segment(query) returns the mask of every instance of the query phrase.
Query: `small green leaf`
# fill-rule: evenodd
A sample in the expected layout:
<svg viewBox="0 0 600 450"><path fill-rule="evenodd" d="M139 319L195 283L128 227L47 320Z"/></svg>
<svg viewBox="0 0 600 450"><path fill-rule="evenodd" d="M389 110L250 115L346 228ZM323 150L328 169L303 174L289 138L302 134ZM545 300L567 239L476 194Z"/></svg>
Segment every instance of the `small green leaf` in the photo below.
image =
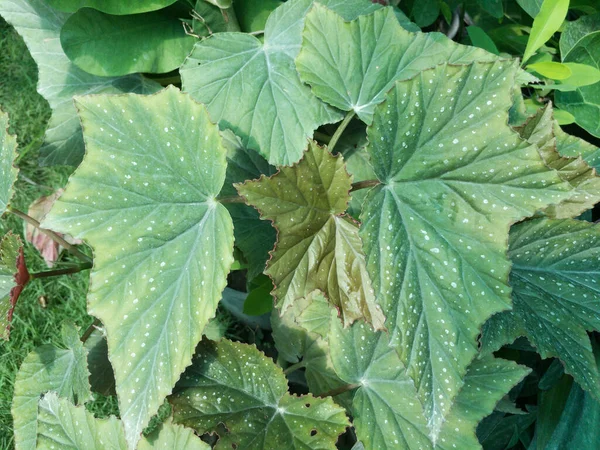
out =
<svg viewBox="0 0 600 450"><path fill-rule="evenodd" d="M196 39L186 34L179 18L180 11L176 8L134 15L119 16L111 15L89 8L84 8L69 17L61 29L60 39L63 51L74 64L90 74L101 76L120 76L139 72L154 73L164 73L178 68L191 50Z"/></svg>
<svg viewBox="0 0 600 450"><path fill-rule="evenodd" d="M498 55L499 51L496 46L494 42L485 31L481 28L477 26L471 25L466 28L469 37L473 46L481 48L491 53Z"/></svg>
<svg viewBox="0 0 600 450"><path fill-rule="evenodd" d="M83 7L93 8L108 14L121 15L137 14L157 10L169 6L178 0L130 0L126 1L120 0L45 0L48 4L59 11L70 12L74 12Z"/></svg>
<svg viewBox="0 0 600 450"><path fill-rule="evenodd" d="M278 173L268 178L264 177L237 186L239 192L248 202L259 210L262 218L272 220L278 231L278 239L265 273L271 277L275 286L273 294L282 314L293 302L317 289L323 291L333 305L339 309L345 323L348 324L361 317L376 328L382 328L385 319L375 301L366 268L357 226L351 219L344 215L350 196L351 178L345 169L342 156L334 157L326 150L312 142L303 159L293 167L282 167Z"/></svg>
<svg viewBox="0 0 600 450"><path fill-rule="evenodd" d="M78 99L77 105L85 132L87 156L73 175L63 195L43 222L43 226L87 241L96 251L87 311L100 319L106 328L110 358L115 374L120 411L129 444L134 447L141 431L156 412L190 360L205 325L214 314L233 259L233 231L231 219L225 207L215 201L225 179L226 155L218 129L210 120L206 108L175 88L170 87L154 95L91 96Z"/></svg>
<svg viewBox="0 0 600 450"><path fill-rule="evenodd" d="M53 111L46 132L44 145L40 150L41 164L46 165L60 164L75 165L80 163L84 153L84 148L80 122L73 104L73 97L79 95L106 93L120 93L124 92L151 93L160 89L160 85L136 74L123 77L99 77L83 71L73 64L63 52L60 42L60 31L70 14L60 13L53 9L43 0L4 0L0 5L0 15L14 27L23 38L39 69L38 91L48 102ZM130 4L121 0L114 0L120 4Z"/></svg>
<svg viewBox="0 0 600 450"><path fill-rule="evenodd" d="M8 114L0 110L0 200L0 216L5 212L14 193L14 184L18 175L18 170L13 164L17 155L16 151L17 147L16 137L8 132L9 124L9 119Z"/></svg>
<svg viewBox="0 0 600 450"><path fill-rule="evenodd" d="M364 203L360 233L363 240L367 265L379 303L383 308L391 338L416 385L433 433L438 433L461 387L467 366L478 352L477 339L480 328L489 316L510 306L508 279L510 264L506 256L506 244L510 224L533 214L540 209L567 199L572 188L543 163L536 147L523 141L507 125L517 67L514 62L500 61L460 66L440 65L410 80L397 82L384 103L376 107L373 124L368 127L369 151L374 170L382 184L372 189ZM465 80L478 80L475 85L466 84Z"/></svg>
<svg viewBox="0 0 600 450"><path fill-rule="evenodd" d="M600 81L600 70L587 64L571 63L564 63L571 71L571 76L561 82L565 84L579 87L587 86L596 83Z"/></svg>
<svg viewBox="0 0 600 450"><path fill-rule="evenodd" d="M248 294L244 303L243 313L253 316L257 316L271 312L273 308L273 298L270 293L274 288L271 279L264 275L259 275L258 279L254 280L255 286Z"/></svg>
<svg viewBox="0 0 600 450"><path fill-rule="evenodd" d="M557 109L554 111L554 115L555 119L559 125L568 125L574 123L575 123L576 119L574 116L567 111L561 109Z"/></svg>
<svg viewBox="0 0 600 450"><path fill-rule="evenodd" d="M336 405L330 398L320 399L311 395L293 396L287 392L287 381L280 368L253 346L224 340L217 343L203 341L193 362L177 385L170 401L173 406L175 421L194 428L199 434L215 431L220 422L225 425L228 433L221 435L215 449L248 448L299 449L328 449L335 450L337 438L349 424L343 409Z"/></svg>
<svg viewBox="0 0 600 450"><path fill-rule="evenodd" d="M545 44L560 27L564 21L569 7L569 0L544 0L539 12L536 16L533 23L526 49L523 56L523 64L544 44Z"/></svg>
<svg viewBox="0 0 600 450"><path fill-rule="evenodd" d="M597 263L600 258L600 227L590 223L571 219L560 220L536 219L513 226L510 236L509 255L513 263L510 280L513 291L513 310L497 314L490 319L483 330L482 344L485 351L492 351L515 340L519 336L526 336L544 358L557 357L564 363L566 372L572 375L579 384L594 395L599 395L600 377L586 330L600 330L600 289L595 284L600 270Z"/></svg>
<svg viewBox="0 0 600 450"><path fill-rule="evenodd" d="M78 331L73 325L64 323L61 329L63 347L46 344L39 347L28 355L23 362L19 371L16 376L12 409L16 447L21 450L36 449L38 402L40 395L48 391L56 391L57 395L81 405L91 399L90 386L88 380L89 374L86 362L87 353L79 339Z"/></svg>
<svg viewBox="0 0 600 450"><path fill-rule="evenodd" d="M440 8L438 0L421 0L413 4L412 12L412 16L415 22L419 27L423 28L428 26L432 24L436 20L440 13Z"/></svg>
<svg viewBox="0 0 600 450"><path fill-rule="evenodd" d="M564 64L556 62L549 61L547 62L541 62L533 64L529 64L526 69L532 70L544 77L555 80L565 80L572 76L572 72L570 67Z"/></svg>
<svg viewBox="0 0 600 450"><path fill-rule="evenodd" d="M360 119L367 123L371 122L375 106L383 101L386 92L391 89L395 80L405 80L415 76L423 70L447 61L454 64L479 60L493 61L497 56L476 48L458 45L439 33L410 33L399 25L391 9L382 9L348 23L340 15L316 3L306 18L301 51L296 60L296 65L303 81L311 85L312 90L318 97L337 108L347 111L354 110Z"/></svg>

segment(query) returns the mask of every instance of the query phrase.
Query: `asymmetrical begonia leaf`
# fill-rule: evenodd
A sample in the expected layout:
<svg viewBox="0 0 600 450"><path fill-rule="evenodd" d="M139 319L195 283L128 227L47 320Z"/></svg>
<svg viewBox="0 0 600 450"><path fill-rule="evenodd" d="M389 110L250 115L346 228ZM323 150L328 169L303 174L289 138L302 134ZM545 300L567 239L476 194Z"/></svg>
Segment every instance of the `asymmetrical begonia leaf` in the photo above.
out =
<svg viewBox="0 0 600 450"><path fill-rule="evenodd" d="M505 254L509 225L545 207L570 197L571 187L543 163L536 147L523 141L507 124L516 69L515 62L499 61L460 66L440 65L407 81L397 82L384 103L376 108L372 125L368 127L369 149L374 170L382 184L372 189L364 202L360 232L364 245L368 269L380 304L387 318L386 326L391 332L391 344L397 348L410 376L416 383L431 432L437 435L460 389L466 368L477 352L477 336L484 321L494 313L510 307L510 289L507 283L510 264Z"/></svg>
<svg viewBox="0 0 600 450"><path fill-rule="evenodd" d="M271 220L278 231L277 242L265 271L273 280L275 287L273 294L282 314L293 302L317 289L323 292L334 306L339 309L344 322L348 324L359 318L373 324L376 329L381 328L385 319L375 299L366 267L357 225L344 214L350 197L351 179L344 166L343 158L339 155L335 158L325 149L312 142L300 163L290 167L282 167L278 173L268 178L263 176L258 180L236 185L239 193L252 205L258 209L262 218Z"/></svg>
<svg viewBox="0 0 600 450"><path fill-rule="evenodd" d="M60 398L52 391L39 400L37 449L52 450L58 447L62 450L122 450L127 448L123 423L113 416L103 419L96 418L83 407L78 407L72 404L68 399ZM209 450L211 447L194 434L193 430L174 424L169 419L154 432L139 442L138 450L171 450L175 449L196 450Z"/></svg>
<svg viewBox="0 0 600 450"><path fill-rule="evenodd" d="M554 134L554 123L551 104L541 109L521 126L516 128L522 138L538 147L543 160L551 168L556 169L560 177L572 185L574 195L564 202L558 205L551 205L544 211L549 217L558 218L567 218L574 217L593 207L596 203L600 202L600 178L596 174L596 170L592 168L580 157L569 157L561 156L557 150L557 143Z"/></svg>
<svg viewBox="0 0 600 450"><path fill-rule="evenodd" d="M0 338L8 340L9 336L13 313L19 297L24 287L28 282L30 278L25 262L23 251L23 247L19 236L9 232L0 241Z"/></svg>
<svg viewBox="0 0 600 450"><path fill-rule="evenodd" d="M439 431L429 429L425 414L416 389L396 351L389 346L387 332L373 332L369 327L357 322L349 329L343 329L339 320L333 319L329 339L332 361L337 374L345 382L356 385L350 409L358 439L365 443L365 448L390 449L465 449L480 448L475 433L476 423L493 411L495 405L508 391L528 373L529 369L519 366L512 362L487 357L473 362L466 373L463 386Z"/></svg>
<svg viewBox="0 0 600 450"><path fill-rule="evenodd" d="M329 104L346 111L354 110L360 119L367 123L371 123L375 106L383 101L385 94L393 85L394 81L410 79L423 70L444 62L455 64L476 61L493 61L499 57L481 49L456 44L440 33L411 33L401 27L390 8L381 9L368 16L361 16L351 22L345 22L341 16L321 5L315 4L306 17L301 50L295 62L302 80L311 85L313 93Z"/></svg>
<svg viewBox="0 0 600 450"><path fill-rule="evenodd" d="M600 170L600 148L597 147L578 137L570 135L564 132L559 125L555 121L553 129L556 140L557 151L559 152L561 156L570 157L580 157L592 167L596 168L596 171Z"/></svg>
<svg viewBox="0 0 600 450"><path fill-rule="evenodd" d="M8 114L0 110L0 199L0 216L5 212L14 192L13 186L18 174L18 169L12 165L17 155L16 152L17 145L16 136L12 135L8 132L9 124L9 119Z"/></svg>
<svg viewBox="0 0 600 450"><path fill-rule="evenodd" d="M51 6L60 11L72 13L82 8L93 8L108 14L121 15L137 14L157 10L169 6L178 0L130 0L126 1L118 0L44 0Z"/></svg>
<svg viewBox="0 0 600 450"><path fill-rule="evenodd" d="M53 111L45 137L45 143L41 150L41 162L45 165L61 164L76 165L82 160L84 148L80 123L72 102L73 96L95 93L116 93L125 92L148 93L156 92L160 88L159 84L137 75L122 77L100 77L86 73L74 65L63 52L60 42L60 30L70 15L53 10L44 0L1 0L0 5L0 15L15 28L24 40L39 69L38 91L48 102Z"/></svg>
<svg viewBox="0 0 600 450"><path fill-rule="evenodd" d="M12 414L14 422L14 435L16 448L20 450L36 449L38 402L40 395L48 391L54 391L59 396L79 404L83 403L91 399L90 386L88 380L89 375L86 362L87 353L80 340L77 329L72 324L64 323L62 327L62 347L57 347L50 344L42 345L29 354L23 362L16 378L12 408Z"/></svg>
<svg viewBox="0 0 600 450"><path fill-rule="evenodd" d="M67 19L60 32L61 46L68 58L78 67L91 74L101 76L120 76L139 72L152 73L164 73L179 68L197 40L186 33L182 25L179 8L173 8L136 15L114 16L89 8L79 10Z"/></svg>
<svg viewBox="0 0 600 450"><path fill-rule="evenodd" d="M561 220L536 219L513 226L510 235L509 256L513 263L510 280L513 291L513 309L493 316L484 327L482 342L484 351L493 351L521 336L526 336L543 358L558 357L563 363L566 371L585 389L597 396L600 388L600 377L586 330L600 330L600 288L597 284L600 274L600 227L588 222L569 219Z"/></svg>
<svg viewBox="0 0 600 450"><path fill-rule="evenodd" d="M337 439L349 424L343 408L336 405L330 398L320 399L311 395L293 396L287 392L287 381L280 368L254 347L246 344L232 342L224 339L217 343L202 341L191 367L183 375L170 399L174 412L175 421L195 429L198 433L213 432L221 422L226 427L227 433L220 436L215 449L247 448L326 449L334 450Z"/></svg>
<svg viewBox="0 0 600 450"><path fill-rule="evenodd" d="M89 96L78 99L77 104L84 129L87 154L42 226L84 239L96 250L88 302L89 313L99 318L106 328L110 359L114 369L121 416L129 445L134 447L144 426L155 413L189 362L205 325L214 314L232 262L233 234L231 219L224 206L215 201L225 179L226 155L218 129L210 120L205 108L175 88L170 87L154 95Z"/></svg>

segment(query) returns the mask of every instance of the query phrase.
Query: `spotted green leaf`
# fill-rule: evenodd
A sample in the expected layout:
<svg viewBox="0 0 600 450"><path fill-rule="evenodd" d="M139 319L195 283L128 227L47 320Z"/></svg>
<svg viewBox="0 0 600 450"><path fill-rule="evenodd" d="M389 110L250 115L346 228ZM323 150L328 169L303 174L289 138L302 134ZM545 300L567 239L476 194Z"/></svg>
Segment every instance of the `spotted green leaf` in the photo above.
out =
<svg viewBox="0 0 600 450"><path fill-rule="evenodd" d="M120 76L139 72L152 73L165 73L176 69L181 65L193 46L196 39L185 32L180 19L181 9L176 7L141 14L120 16L108 14L89 8L80 9L67 19L60 32L60 42L63 50L69 59L78 67L91 74L101 76Z"/></svg>
<svg viewBox="0 0 600 450"><path fill-rule="evenodd" d="M497 56L480 49L456 44L439 33L410 33L400 26L391 8L381 9L368 16L361 16L351 22L346 22L341 16L321 5L316 3L306 18L301 51L295 61L302 80L311 85L314 94L332 106L347 111L353 110L366 123L371 123L375 106L383 101L386 93L396 80L405 80L414 76L423 70L443 62L458 63L496 60Z"/></svg>
<svg viewBox="0 0 600 450"><path fill-rule="evenodd" d="M440 430L436 432L430 428L416 389L396 351L389 346L387 332L374 332L367 326L358 322L348 329L343 329L339 320L333 319L329 339L332 360L336 372L341 379L356 386L350 408L358 438L365 444L365 448L390 449L465 449L480 448L475 433L475 427L480 420L492 412L497 402L519 381L530 371L511 362L490 357L472 362L465 376L465 382ZM446 382L451 382L447 375Z"/></svg>
<svg viewBox="0 0 600 450"><path fill-rule="evenodd" d="M554 125L554 133L556 140L557 150L562 156L569 157L580 157L590 165L596 169L596 171L600 170L600 149L594 145L580 138L565 133L556 122Z"/></svg>
<svg viewBox="0 0 600 450"><path fill-rule="evenodd" d="M280 368L253 346L223 339L217 343L203 341L191 367L184 374L170 399L174 412L175 421L195 429L198 433L213 432L221 422L225 425L228 433L221 435L215 449L243 448L334 449L338 437L349 424L343 409L335 404L331 399L319 399L311 395L293 396L288 393L287 381Z"/></svg>
<svg viewBox="0 0 600 450"><path fill-rule="evenodd" d="M18 170L13 164L16 157L16 151L17 145L16 136L12 135L8 132L9 124L9 119L7 114L0 110L0 199L0 215L4 214L13 195L14 191L13 185L17 178Z"/></svg>
<svg viewBox="0 0 600 450"><path fill-rule="evenodd" d="M86 73L74 65L63 52L60 42L60 30L70 15L56 11L43 0L1 0L0 5L0 14L23 38L39 69L38 91L48 102L53 111L45 137L45 142L41 150L41 161L43 165L62 164L77 165L83 157L84 149L80 123L73 105L73 96L95 93L115 93L126 92L149 93L159 90L161 85L137 75L122 77L100 77Z"/></svg>
<svg viewBox="0 0 600 450"><path fill-rule="evenodd" d="M345 323L349 324L362 317L376 328L381 328L385 319L375 300L366 268L357 226L351 219L344 215L350 197L351 177L346 171L342 156L334 157L325 149L312 142L300 163L290 167L282 167L276 175L237 185L238 192L252 205L258 209L263 219L272 220L278 231L277 243L265 271L273 280L275 287L273 294L282 313L295 301L317 289L323 292L334 306L339 309Z"/></svg>
<svg viewBox="0 0 600 450"><path fill-rule="evenodd" d="M13 313L15 307L19 296L24 286L29 280L29 275L25 265L21 240L18 236L9 231L0 241L0 338L8 340L9 336Z"/></svg>
<svg viewBox="0 0 600 450"><path fill-rule="evenodd" d="M210 450L211 447L194 434L193 430L173 423L170 417L166 422L161 425L155 432L141 440L138 450L176 450L180 449L185 450Z"/></svg>
<svg viewBox="0 0 600 450"><path fill-rule="evenodd" d="M368 129L369 147L373 167L381 185L371 190L363 205L361 233L370 275L391 334L391 343L397 348L410 376L416 383L432 434L438 433L462 385L466 368L477 352L477 336L484 321L494 313L510 307L510 290L507 281L510 264L506 256L506 243L510 224L569 197L571 188L543 163L536 147L525 143L507 124L516 70L514 62L499 61L460 66L440 65L407 81L397 82L384 103L376 108L373 123Z"/></svg>
<svg viewBox="0 0 600 450"><path fill-rule="evenodd" d="M215 201L225 179L226 155L218 129L210 120L206 108L172 86L154 95L91 96L78 98L77 105L83 126L87 152L86 158L71 178L65 191L43 223L44 227L63 232L87 241L96 251L88 300L89 313L99 318L106 328L110 359L114 369L121 416L129 445L134 448L141 431L155 413L191 359L204 327L214 314L232 262L233 234L231 219L224 206Z"/></svg>
<svg viewBox="0 0 600 450"><path fill-rule="evenodd" d="M537 219L516 225L511 229L509 255L513 263L510 280L513 291L513 310L501 313L492 317L485 327L482 339L484 350L491 351L513 341L519 336L526 336L544 358L557 357L564 363L566 372L572 375L582 387L597 396L600 385L600 377L586 330L600 330L600 289L597 285L600 256L600 227L585 221Z"/></svg>
<svg viewBox="0 0 600 450"><path fill-rule="evenodd" d="M93 8L108 14L119 15L137 14L160 9L175 3L176 0L130 0L126 1L118 0L45 0L48 4L59 11L70 12L75 12L81 8Z"/></svg>
<svg viewBox="0 0 600 450"><path fill-rule="evenodd" d="M543 160L551 168L556 169L560 177L571 184L574 195L559 205L551 205L544 211L549 217L558 218L576 217L585 211L592 208L596 203L600 202L600 178L596 174L596 170L592 168L580 157L569 157L561 156L557 149L558 144L554 134L555 126L551 104L547 105L526 121L522 126L515 128L523 139L538 146Z"/></svg>
<svg viewBox="0 0 600 450"><path fill-rule="evenodd" d="M64 323L61 330L62 346L58 347L50 344L42 345L29 354L24 360L16 377L12 410L14 425L14 435L16 448L20 450L36 449L36 437L39 431L37 422L38 408L38 402L40 395L48 391L53 391L59 396L79 404L83 403L91 399L90 386L88 380L89 374L86 361L87 353L79 339L78 331L73 325Z"/></svg>

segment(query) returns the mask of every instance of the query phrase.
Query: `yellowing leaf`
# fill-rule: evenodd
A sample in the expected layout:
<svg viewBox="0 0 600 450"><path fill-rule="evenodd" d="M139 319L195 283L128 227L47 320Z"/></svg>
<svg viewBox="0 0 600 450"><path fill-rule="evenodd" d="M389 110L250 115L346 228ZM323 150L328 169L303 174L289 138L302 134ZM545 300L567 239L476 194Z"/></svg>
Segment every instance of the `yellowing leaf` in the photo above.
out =
<svg viewBox="0 0 600 450"><path fill-rule="evenodd" d="M549 78L555 80L565 80L572 76L572 72L570 67L565 64L560 63L556 62L548 61L546 62L541 62L533 64L529 64L527 68L534 71L538 73L544 77Z"/></svg>

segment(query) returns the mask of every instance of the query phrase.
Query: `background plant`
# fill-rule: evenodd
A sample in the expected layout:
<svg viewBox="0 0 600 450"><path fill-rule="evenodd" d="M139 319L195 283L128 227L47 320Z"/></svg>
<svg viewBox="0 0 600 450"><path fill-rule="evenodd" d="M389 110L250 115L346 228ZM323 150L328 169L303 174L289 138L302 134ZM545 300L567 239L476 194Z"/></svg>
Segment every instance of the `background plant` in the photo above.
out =
<svg viewBox="0 0 600 450"><path fill-rule="evenodd" d="M12 409L16 448L46 448L59 441L75 448L336 448L429 448L562 447L567 442L596 443L596 428L587 423L595 416L599 378L593 332L598 329L597 227L590 221L599 193L595 139L580 131L587 141L566 133L560 126L574 121L594 135L594 108L600 72L594 61L596 24L593 5L565 1L525 2L418 3L386 6L366 1L213 2L157 1L139 3L2 0L0 13L23 37L40 69L38 89L53 110L39 163L77 165L63 194L38 202L27 214L15 206L13 183L28 147L17 157L15 136L2 134L2 208L47 236L41 249L63 247L72 255L50 270L27 270L21 239L11 232L0 243L2 302L6 336L18 297L42 278L91 270L87 311L96 321L82 317L83 333L66 321L54 344L39 347L25 358L15 380ZM436 32L420 33L419 26L441 31L470 45L461 45ZM41 225L32 214L53 204Z"/></svg>

